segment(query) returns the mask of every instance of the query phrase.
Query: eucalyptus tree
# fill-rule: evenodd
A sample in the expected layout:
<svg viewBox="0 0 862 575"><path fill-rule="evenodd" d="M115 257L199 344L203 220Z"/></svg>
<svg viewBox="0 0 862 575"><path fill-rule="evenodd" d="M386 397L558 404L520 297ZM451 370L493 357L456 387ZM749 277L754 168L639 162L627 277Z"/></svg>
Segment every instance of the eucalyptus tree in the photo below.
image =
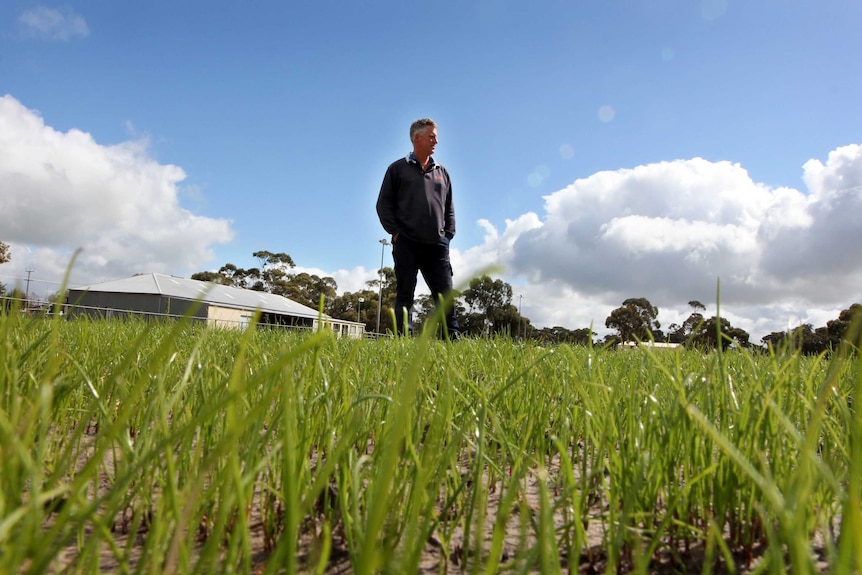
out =
<svg viewBox="0 0 862 575"><path fill-rule="evenodd" d="M794 350L798 350L807 355L815 355L837 349L846 335L853 321L857 316L862 317L862 305L855 303L840 312L838 318L827 321L825 326L813 328L812 324L804 324L794 327L793 330L773 332L761 338L762 342L775 348L786 347Z"/></svg>
<svg viewBox="0 0 862 575"><path fill-rule="evenodd" d="M605 327L617 330L620 341L631 341L635 338L646 340L653 338L653 332L657 331L661 326L657 320L658 308L650 303L647 298L629 298L624 301L621 307L614 309L606 319Z"/></svg>
<svg viewBox="0 0 862 575"><path fill-rule="evenodd" d="M848 332L851 324L855 320L862 321L858 319L862 314L862 306L858 303L854 303L846 309L841 311L837 319L827 321L825 328L817 328L824 329L825 334L833 348L837 348Z"/></svg>
<svg viewBox="0 0 862 575"><path fill-rule="evenodd" d="M507 333L514 336L522 319L516 307L511 303L513 293L511 285L499 279L495 280L486 275L470 280L469 287L460 295L467 307L464 317L465 323L465 331L475 334L483 333Z"/></svg>
<svg viewBox="0 0 862 575"><path fill-rule="evenodd" d="M706 308L702 303L696 300L692 300L687 303L692 309L692 313L683 321L682 325L674 324L670 324L669 329L668 340L673 343L685 343L704 321L704 317L702 313Z"/></svg>
<svg viewBox="0 0 862 575"><path fill-rule="evenodd" d="M1 241L0 242L0 264L6 263L11 260L11 253L8 245ZM0 282L0 296L4 295L6 291L5 285Z"/></svg>
<svg viewBox="0 0 862 575"><path fill-rule="evenodd" d="M698 328L687 340L687 344L696 347L713 349L718 348L720 344L723 349L733 346L740 347L748 347L751 345L749 341L750 337L749 333L743 329L732 326L728 319L722 317L712 316L701 323Z"/></svg>
<svg viewBox="0 0 862 575"><path fill-rule="evenodd" d="M377 312L378 292L370 289L365 289L357 292L347 292L334 298L331 305L328 310L327 314L334 318L352 321L358 321L365 324L366 331L373 331L375 328L375 321Z"/></svg>
<svg viewBox="0 0 862 575"><path fill-rule="evenodd" d="M323 277L304 272L296 274L291 274L284 286L284 293L278 294L318 310L322 297L324 304L324 313L329 314L330 309L337 295L337 282L331 277Z"/></svg>

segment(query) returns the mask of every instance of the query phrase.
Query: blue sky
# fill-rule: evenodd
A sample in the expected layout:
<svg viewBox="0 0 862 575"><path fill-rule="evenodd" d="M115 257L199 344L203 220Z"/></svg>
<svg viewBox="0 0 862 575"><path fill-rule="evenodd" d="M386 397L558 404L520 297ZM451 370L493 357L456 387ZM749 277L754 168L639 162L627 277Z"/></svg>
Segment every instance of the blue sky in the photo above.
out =
<svg viewBox="0 0 862 575"><path fill-rule="evenodd" d="M801 321L820 326L862 296L862 225L862 74L862 4L856 0L656 0L519 2L503 0L440 2L167 2L74 1L62 3L11 0L0 5L0 239L13 247L13 261L0 268L0 283L20 286L28 268L38 297L55 290L73 249L83 247L71 279L79 285L151 271L187 276L229 262L250 268L257 250L289 253L300 268L334 277L342 291L356 291L376 275L384 236L373 205L386 165L409 150L408 126L416 118L430 116L439 123L437 157L451 172L459 230L452 245L456 284L495 263L534 325L604 330L604 318L627 297L646 297L659 307L664 326L688 316L687 301L698 299L714 314L717 280L722 282L722 312L755 338Z"/></svg>

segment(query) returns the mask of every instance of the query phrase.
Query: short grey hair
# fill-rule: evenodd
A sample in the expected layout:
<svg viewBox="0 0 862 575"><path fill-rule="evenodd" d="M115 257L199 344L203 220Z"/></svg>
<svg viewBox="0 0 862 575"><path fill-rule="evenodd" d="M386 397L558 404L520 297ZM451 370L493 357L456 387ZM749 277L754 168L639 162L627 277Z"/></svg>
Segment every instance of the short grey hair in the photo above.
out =
<svg viewBox="0 0 862 575"><path fill-rule="evenodd" d="M421 131L429 127L437 127L436 123L432 119L428 118L423 118L415 121L411 124L410 129L410 141L413 142L416 134Z"/></svg>

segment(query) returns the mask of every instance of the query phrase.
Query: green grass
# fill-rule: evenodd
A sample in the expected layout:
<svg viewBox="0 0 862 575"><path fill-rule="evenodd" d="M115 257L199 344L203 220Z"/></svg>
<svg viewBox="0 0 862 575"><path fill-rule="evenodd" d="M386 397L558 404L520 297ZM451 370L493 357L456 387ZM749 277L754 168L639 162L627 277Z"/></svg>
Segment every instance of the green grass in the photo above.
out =
<svg viewBox="0 0 862 575"><path fill-rule="evenodd" d="M830 357L806 357L786 351L757 355L742 351L704 353L688 350L625 351L569 346L544 347L501 339L465 340L447 344L427 338L367 341L336 340L330 335L263 330L231 331L178 322L36 319L0 314L0 563L8 573L255 573L323 573L337 565L356 573L415 573L430 560L441 573L575 573L583 562L608 572L651 572L659 563L706 572L815 572L821 560L836 574L862 569L862 419L853 406L862 381L853 345Z"/></svg>

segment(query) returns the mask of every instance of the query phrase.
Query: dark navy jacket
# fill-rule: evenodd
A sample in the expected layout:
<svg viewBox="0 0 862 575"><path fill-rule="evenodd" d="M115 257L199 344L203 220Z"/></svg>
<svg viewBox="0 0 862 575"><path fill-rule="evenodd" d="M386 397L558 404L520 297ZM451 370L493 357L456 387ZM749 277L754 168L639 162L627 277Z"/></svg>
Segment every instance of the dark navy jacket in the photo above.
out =
<svg viewBox="0 0 862 575"><path fill-rule="evenodd" d="M432 160L427 170L423 170L421 164L413 158L411 154L392 163L386 171L376 206L380 221L385 230L392 235L399 234L419 243L436 244L444 237L450 240L455 234L455 218L450 177L444 166Z"/></svg>

